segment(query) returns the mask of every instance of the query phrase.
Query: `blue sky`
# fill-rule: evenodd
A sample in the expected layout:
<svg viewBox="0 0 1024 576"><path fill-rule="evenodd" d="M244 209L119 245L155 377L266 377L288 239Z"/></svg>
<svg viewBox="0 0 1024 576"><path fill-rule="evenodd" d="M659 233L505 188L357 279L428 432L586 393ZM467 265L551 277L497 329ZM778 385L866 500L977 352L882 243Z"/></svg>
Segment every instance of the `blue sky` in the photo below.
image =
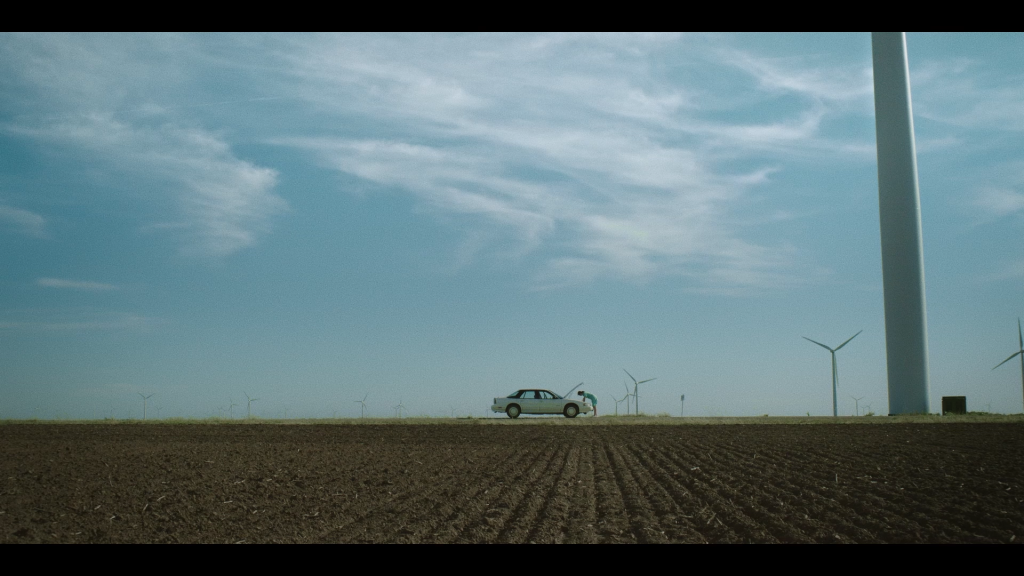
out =
<svg viewBox="0 0 1024 576"><path fill-rule="evenodd" d="M853 414L855 396L881 414L887 407L870 40L869 34L611 35L4 35L0 43L0 418L140 418L142 393L151 394L150 415L207 417L241 413L248 392L260 417L359 416L357 400L368 394L369 414L389 417L400 400L412 415L484 414L492 398L525 386L565 391L582 380L609 413L629 371L639 379L658 378L640 390L644 412L678 414L683 393L688 416L831 414L829 354L801 336L835 346L863 328L864 332L838 353L840 414ZM969 410L1022 411L1019 365L994 366L1017 349L1016 318L1024 315L1024 35L909 34L908 43L922 203L933 412L944 395L967 395Z"/></svg>

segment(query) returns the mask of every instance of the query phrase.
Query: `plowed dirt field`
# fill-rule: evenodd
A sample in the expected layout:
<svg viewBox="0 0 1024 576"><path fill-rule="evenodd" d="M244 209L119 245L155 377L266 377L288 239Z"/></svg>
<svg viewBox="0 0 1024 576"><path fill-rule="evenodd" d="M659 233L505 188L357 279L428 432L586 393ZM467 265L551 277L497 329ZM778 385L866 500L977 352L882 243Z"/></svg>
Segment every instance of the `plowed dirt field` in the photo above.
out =
<svg viewBox="0 0 1024 576"><path fill-rule="evenodd" d="M604 425L595 424L550 425L522 420L501 425L445 424L274 425L270 424L8 424L0 427L0 542L248 542L512 542L644 542L648 543L837 542L1020 542L1024 533L1024 424L748 425Z"/></svg>

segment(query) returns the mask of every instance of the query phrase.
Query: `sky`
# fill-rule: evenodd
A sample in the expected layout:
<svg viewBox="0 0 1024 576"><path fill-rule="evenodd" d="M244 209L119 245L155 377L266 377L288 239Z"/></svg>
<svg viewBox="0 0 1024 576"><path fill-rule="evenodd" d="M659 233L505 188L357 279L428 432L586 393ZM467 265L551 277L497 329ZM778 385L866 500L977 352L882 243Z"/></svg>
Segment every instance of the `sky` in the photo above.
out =
<svg viewBox="0 0 1024 576"><path fill-rule="evenodd" d="M613 414L630 373L640 381L640 408L644 413L696 416L831 415L832 398L830 354L803 337L834 346L864 330L837 354L839 414L888 413L870 34L518 34L166 35L1 33L0 38L0 418L141 418L146 394L148 417L229 417L294 418L358 417L365 396L368 416L392 417L399 402L413 416L487 416L492 399L525 387L565 392L578 383L599 398L599 414ZM932 412L940 412L942 395L966 395L969 411L1022 412L1020 364L993 367L1018 349L1017 320L1024 312L1024 34L907 34L922 207Z"/></svg>

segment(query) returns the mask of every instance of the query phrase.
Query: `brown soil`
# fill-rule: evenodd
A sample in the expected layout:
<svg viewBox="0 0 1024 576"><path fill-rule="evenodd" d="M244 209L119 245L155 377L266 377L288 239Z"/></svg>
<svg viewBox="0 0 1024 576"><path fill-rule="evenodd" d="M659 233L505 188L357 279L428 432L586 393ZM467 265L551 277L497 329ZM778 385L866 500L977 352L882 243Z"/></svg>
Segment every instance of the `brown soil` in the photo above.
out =
<svg viewBox="0 0 1024 576"><path fill-rule="evenodd" d="M1024 424L869 425L551 426L526 421L502 425L312 425L14 424L0 427L0 542L647 542L651 543L806 542L1020 542L1024 533Z"/></svg>

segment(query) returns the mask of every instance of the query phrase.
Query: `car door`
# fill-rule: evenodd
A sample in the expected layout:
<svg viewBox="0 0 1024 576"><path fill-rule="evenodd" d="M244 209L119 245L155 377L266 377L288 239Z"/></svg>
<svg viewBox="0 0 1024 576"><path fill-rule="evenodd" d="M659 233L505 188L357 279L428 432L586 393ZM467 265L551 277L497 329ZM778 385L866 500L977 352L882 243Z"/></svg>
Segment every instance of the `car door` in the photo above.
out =
<svg viewBox="0 0 1024 576"><path fill-rule="evenodd" d="M519 401L523 414L537 414L542 413L543 407L539 395L539 391L533 390L524 390L520 396Z"/></svg>
<svg viewBox="0 0 1024 576"><path fill-rule="evenodd" d="M562 400L555 397L555 395L548 391L540 391L541 400L540 401L542 413L549 414L554 414L561 413L562 409Z"/></svg>

